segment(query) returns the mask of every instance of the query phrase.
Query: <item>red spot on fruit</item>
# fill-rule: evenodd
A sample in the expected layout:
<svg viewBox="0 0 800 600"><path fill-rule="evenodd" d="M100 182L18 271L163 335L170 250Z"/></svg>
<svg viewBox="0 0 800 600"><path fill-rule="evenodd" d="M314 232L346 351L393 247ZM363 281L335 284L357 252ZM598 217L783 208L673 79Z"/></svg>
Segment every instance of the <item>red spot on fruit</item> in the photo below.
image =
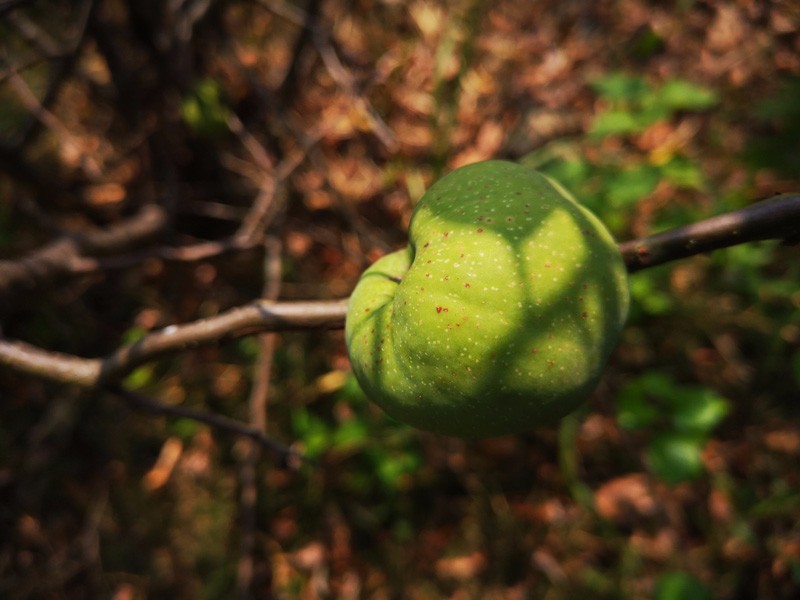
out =
<svg viewBox="0 0 800 600"><path fill-rule="evenodd" d="M485 230L482 228L478 228L477 231L477 233L481 233Z"/></svg>
<svg viewBox="0 0 800 600"><path fill-rule="evenodd" d="M429 247L430 243L428 242L426 242L423 246L423 248L425 248Z"/></svg>
<svg viewBox="0 0 800 600"><path fill-rule="evenodd" d="M449 236L449 232L447 232L443 233L444 238L445 237L448 237Z"/></svg>
<svg viewBox="0 0 800 600"><path fill-rule="evenodd" d="M465 288L469 288L471 287L470 283L465 283L464 286Z"/></svg>
<svg viewBox="0 0 800 600"><path fill-rule="evenodd" d="M437 313L441 313L442 311L442 307L437 305L436 310Z"/></svg>

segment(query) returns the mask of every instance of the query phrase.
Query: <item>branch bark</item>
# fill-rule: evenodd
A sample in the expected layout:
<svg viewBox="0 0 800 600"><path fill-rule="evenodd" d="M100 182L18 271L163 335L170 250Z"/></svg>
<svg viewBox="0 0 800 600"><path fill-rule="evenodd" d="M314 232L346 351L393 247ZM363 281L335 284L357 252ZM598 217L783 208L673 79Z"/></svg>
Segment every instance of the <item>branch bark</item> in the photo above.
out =
<svg viewBox="0 0 800 600"><path fill-rule="evenodd" d="M105 358L83 358L45 350L21 341L14 341L0 338L0 364L34 376L83 387L92 387L118 381L138 366L165 354L219 341L267 331L275 331L342 328L346 312L347 299L323 301L289 302L259 301L227 311L216 316L180 325L173 325L151 333L135 343L122 346Z"/></svg>
<svg viewBox="0 0 800 600"><path fill-rule="evenodd" d="M167 215L163 209L155 205L146 205L134 216L127 220L104 229L99 229L87 234L73 235L65 235L17 260L0 260L0 314L6 312L16 297L29 293L42 285L59 279L73 272L86 256L100 256L123 252L137 246L162 232L167 222Z"/></svg>
<svg viewBox="0 0 800 600"><path fill-rule="evenodd" d="M742 209L656 234L637 240L621 243L619 247L629 272L634 272L691 256L748 242L772 239L781 240L788 245L800 242L800 194L784 194L748 206Z"/></svg>
<svg viewBox="0 0 800 600"><path fill-rule="evenodd" d="M30 375L63 383L91 387L117 382L136 367L165 354L221 340L270 331L322 329L341 329L344 325L348 299L289 302L258 301L228 311L217 316L167 328L150 333L136 343L123 346L104 358L83 358L45 350L23 342L0 338L0 364ZM790 244L800 243L800 194L785 194L736 211L640 239L622 243L620 249L628 269L631 273L697 254L752 241L774 239ZM111 243L111 237L94 249L99 250ZM3 289L0 275L0 294Z"/></svg>

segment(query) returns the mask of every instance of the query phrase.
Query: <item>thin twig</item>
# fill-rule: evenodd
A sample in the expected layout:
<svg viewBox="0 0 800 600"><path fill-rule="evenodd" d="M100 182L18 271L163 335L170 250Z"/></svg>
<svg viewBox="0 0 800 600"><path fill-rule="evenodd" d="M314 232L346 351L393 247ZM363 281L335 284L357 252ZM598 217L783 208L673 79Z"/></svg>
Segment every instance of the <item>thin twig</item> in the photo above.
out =
<svg viewBox="0 0 800 600"><path fill-rule="evenodd" d="M188 262L197 262L221 257L229 253L255 249L261 246L261 241L257 239L249 240L234 237L218 241L201 242L185 246L174 247L162 246L122 255L105 257L83 257L75 259L71 264L70 272L76 274L85 274L110 271L134 267L140 265L144 260L153 258L171 262L183 263Z"/></svg>
<svg viewBox="0 0 800 600"><path fill-rule="evenodd" d="M29 112L44 125L52 131L55 136L63 146L80 157L80 169L92 180L99 180L102 176L102 170L96 160L85 150L80 142L58 118L58 117L45 107L20 75L13 73L8 78L9 84Z"/></svg>
<svg viewBox="0 0 800 600"><path fill-rule="evenodd" d="M338 55L327 30L319 26L318 19L318 2L309 3L308 9L304 11L281 0L259 0L260 4L273 13L303 28L297 42L290 67L286 75L283 86L283 94L293 91L299 80L297 72L300 56L310 39L313 42L327 72L351 99L366 119L375 137L391 152L397 150L399 143L395 134L362 91L360 91L350 70L345 67Z"/></svg>
<svg viewBox="0 0 800 600"><path fill-rule="evenodd" d="M328 72L334 80L340 86L356 105L368 122L373 133L389 152L395 152L399 147L399 143L395 134L383 119L366 96L358 89L351 73L342 63L335 49L328 33L316 28L314 38L317 49Z"/></svg>
<svg viewBox="0 0 800 600"><path fill-rule="evenodd" d="M228 123L229 128L238 138L253 159L257 167L255 180L260 190L248 212L234 236L250 241L264 232L274 217L282 211L286 195L284 185L289 176L304 162L310 149L318 142L321 136L313 135L304 140L299 146L291 151L278 165L274 166L269 154L256 138L248 131L238 117L230 116Z"/></svg>
<svg viewBox="0 0 800 600"><path fill-rule="evenodd" d="M251 597L255 575L256 529L256 511L258 496L258 488L256 476L260 453L259 448L252 442L243 444L239 473L240 485L240 516L241 546L237 574L237 585L239 598L246 599ZM251 427L265 432L267 425L267 404L269 393L276 334L272 333L263 333L258 336L259 352L256 360L249 400ZM280 293L281 285L281 258L282 248L279 238L272 236L265 238L264 269L264 284L261 296L266 300L276 301Z"/></svg>
<svg viewBox="0 0 800 600"><path fill-rule="evenodd" d="M19 259L0 261L0 313L4 312L19 292L31 292L38 286L70 274L83 257L124 252L161 233L166 225L167 217L164 211L156 205L146 205L133 217L118 223L86 233L61 237Z"/></svg>
<svg viewBox="0 0 800 600"><path fill-rule="evenodd" d="M110 385L105 388L110 392L126 401L134 408L154 414L170 417L184 418L206 424L219 431L224 431L253 440L258 446L271 452L278 458L284 461L288 459L303 459L303 456L294 450L266 436L262 430L236 420L218 414L183 406L165 405L152 398L124 388L118 385Z"/></svg>

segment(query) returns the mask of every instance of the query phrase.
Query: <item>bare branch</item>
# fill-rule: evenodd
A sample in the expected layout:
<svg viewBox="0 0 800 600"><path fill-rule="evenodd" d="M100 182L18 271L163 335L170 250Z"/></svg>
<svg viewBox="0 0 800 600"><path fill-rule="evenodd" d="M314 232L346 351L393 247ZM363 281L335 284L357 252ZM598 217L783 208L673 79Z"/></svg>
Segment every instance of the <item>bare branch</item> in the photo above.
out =
<svg viewBox="0 0 800 600"><path fill-rule="evenodd" d="M241 535L241 545L237 571L237 582L238 596L242 598L251 598L256 562L257 503L259 488L257 482L257 467L260 456L259 448L253 441L245 440L241 449L239 474L240 490L239 500ZM265 432L267 424L267 409L276 337L276 333L264 333L258 336L259 350L255 365L249 399L250 421L252 428ZM278 238L268 235L265 241L263 299L276 301L280 292L282 271L281 264L282 247Z"/></svg>
<svg viewBox="0 0 800 600"><path fill-rule="evenodd" d="M50 380L87 387L118 381L137 366L165 354L221 340L270 331L321 329L341 329L344 325L348 299L318 301L278 302L262 300L230 310L217 316L181 325L174 325L151 333L135 343L121 347L105 358L87 359L44 350L21 341L14 341L0 338L0 363L24 373ZM619 244L629 271L633 272L696 254L755 240L778 239L790 244L800 242L800 194L786 194L749 207L645 238Z"/></svg>
<svg viewBox="0 0 800 600"><path fill-rule="evenodd" d="M270 11L296 25L303 28L295 49L293 61L284 81L284 96L289 89L293 90L299 78L296 72L300 53L311 38L327 72L349 97L367 121L373 134L390 152L397 151L399 144L396 135L383 119L357 84L353 75L343 64L336 51L328 31L318 24L318 2L310 3L306 10L302 10L282 0L258 0L260 4Z"/></svg>
<svg viewBox="0 0 800 600"><path fill-rule="evenodd" d="M223 240L203 242L179 247L161 246L131 253L105 257L92 257L76 259L71 266L71 272L77 274L84 274L110 271L134 267L140 265L145 259L156 258L172 262L197 262L217 258L229 253L256 249L262 245L259 239L246 239L234 236Z"/></svg>
<svg viewBox="0 0 800 600"><path fill-rule="evenodd" d="M259 446L271 452L282 461L289 462L303 460L303 456L290 448L271 439L263 433L260 429L221 415L187 407L162 404L156 400L119 386L108 386L107 390L126 401L131 407L159 415L189 419L206 424L217 430L224 431L251 439Z"/></svg>
<svg viewBox="0 0 800 600"><path fill-rule="evenodd" d="M347 299L339 300L296 302L281 302L259 301L236 308L216 316L181 325L174 325L151 333L135 343L123 346L107 357L92 359L66 355L41 349L21 341L14 341L0 338L0 363L25 373L46 379L86 387L92 387L108 382L118 381L138 366L165 354L219 341L267 331L277 331L319 329L338 329L343 327L347 306Z"/></svg>
<svg viewBox="0 0 800 600"><path fill-rule="evenodd" d="M8 78L12 89L27 109L35 118L52 131L56 138L63 147L80 157L80 169L92 180L99 180L102 176L102 170L97 162L78 139L60 120L59 118L45 107L33 92L22 77L13 72Z"/></svg>
<svg viewBox="0 0 800 600"><path fill-rule="evenodd" d="M629 272L634 272L690 256L753 241L776 239L789 243L800 243L800 194L783 194L738 210L640 239L621 243L620 248Z"/></svg>
<svg viewBox="0 0 800 600"><path fill-rule="evenodd" d="M101 255L125 251L162 232L167 220L165 212L157 205L145 205L138 214L122 222L84 234L61 237L20 259L0 261L0 313L4 312L11 303L14 296L23 291L30 291L42 284L71 273L85 255Z"/></svg>

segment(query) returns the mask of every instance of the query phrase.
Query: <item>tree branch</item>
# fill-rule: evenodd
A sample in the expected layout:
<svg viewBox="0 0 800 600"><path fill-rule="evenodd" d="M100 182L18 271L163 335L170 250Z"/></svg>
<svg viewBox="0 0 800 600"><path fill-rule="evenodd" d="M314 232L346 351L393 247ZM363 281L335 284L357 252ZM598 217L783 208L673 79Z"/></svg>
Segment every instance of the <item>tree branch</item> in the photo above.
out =
<svg viewBox="0 0 800 600"><path fill-rule="evenodd" d="M20 341L0 339L0 364L27 374L59 382L89 387L116 382L141 364L168 353L221 340L269 331L324 329L339 329L343 327L347 308L347 299L292 302L257 301L210 318L172 326L150 333L136 343L123 346L105 358L87 359L45 350ZM800 243L800 194L785 194L736 211L640 239L622 243L620 249L630 273L693 255L756 240L777 239L787 244Z"/></svg>
<svg viewBox="0 0 800 600"><path fill-rule="evenodd" d="M181 325L173 325L151 333L134 343L122 346L105 358L88 359L45 350L21 341L14 341L0 338L0 363L25 373L46 379L86 387L91 387L118 381L138 366L165 354L197 346L260 332L317 329L334 329L343 327L347 304L347 299L324 301L288 302L259 301L233 309L216 316Z"/></svg>
<svg viewBox="0 0 800 600"><path fill-rule="evenodd" d="M772 239L782 240L787 244L800 243L800 194L785 194L747 206L741 209L643 238L622 243L619 246L629 272L634 272L690 256L749 242Z"/></svg>
<svg viewBox="0 0 800 600"><path fill-rule="evenodd" d="M271 452L278 458L289 464L293 458L296 462L305 458L301 454L269 438L261 429L221 415L187 407L162 404L156 400L117 385L109 385L107 390L123 399L133 408L155 414L170 417L185 418L208 425L217 430L224 431L251 439L259 446Z"/></svg>
<svg viewBox="0 0 800 600"><path fill-rule="evenodd" d="M0 314L6 311L15 296L23 292L30 292L44 283L55 280L72 272L84 256L96 256L122 252L138 245L162 232L167 222L166 213L157 205L145 205L138 214L123 222L85 234L63 236L17 260L0 260Z"/></svg>

